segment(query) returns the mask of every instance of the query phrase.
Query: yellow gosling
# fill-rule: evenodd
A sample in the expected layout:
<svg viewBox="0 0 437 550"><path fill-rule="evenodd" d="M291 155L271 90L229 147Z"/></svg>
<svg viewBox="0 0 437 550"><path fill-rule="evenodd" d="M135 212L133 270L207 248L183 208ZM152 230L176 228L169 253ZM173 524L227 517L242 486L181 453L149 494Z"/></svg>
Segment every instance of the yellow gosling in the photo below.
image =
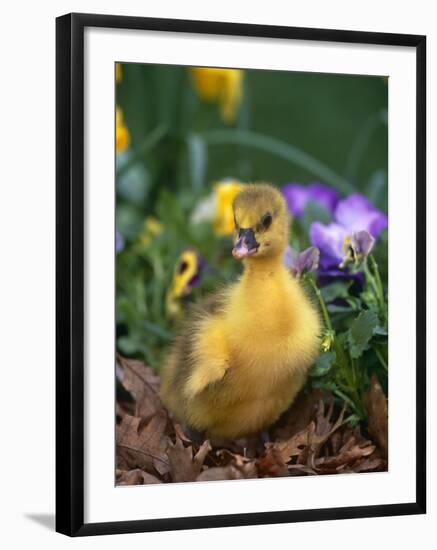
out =
<svg viewBox="0 0 437 550"><path fill-rule="evenodd" d="M240 279L193 308L169 354L162 373L161 397L165 405L179 422L212 438L238 438L253 434L269 427L292 403L305 382L308 370L317 356L320 346L320 321L316 310L305 294L299 283L287 270L283 262L284 252L288 242L289 220L286 204L280 192L269 184L247 185L235 199L233 205L236 233L233 254L236 259L243 261L245 269Z"/></svg>

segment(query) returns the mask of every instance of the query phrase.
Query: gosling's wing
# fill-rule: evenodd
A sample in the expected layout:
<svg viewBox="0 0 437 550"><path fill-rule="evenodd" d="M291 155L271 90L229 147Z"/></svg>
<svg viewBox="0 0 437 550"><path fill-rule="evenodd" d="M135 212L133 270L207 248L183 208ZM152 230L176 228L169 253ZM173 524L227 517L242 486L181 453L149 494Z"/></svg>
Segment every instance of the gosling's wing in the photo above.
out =
<svg viewBox="0 0 437 550"><path fill-rule="evenodd" d="M181 338L179 342L179 363L176 375L177 385L182 389L185 396L190 398L203 391L211 384L216 383L222 379L229 365L226 341L223 329L223 317L222 313L226 302L227 291L220 291L208 297L193 307L181 331Z"/></svg>

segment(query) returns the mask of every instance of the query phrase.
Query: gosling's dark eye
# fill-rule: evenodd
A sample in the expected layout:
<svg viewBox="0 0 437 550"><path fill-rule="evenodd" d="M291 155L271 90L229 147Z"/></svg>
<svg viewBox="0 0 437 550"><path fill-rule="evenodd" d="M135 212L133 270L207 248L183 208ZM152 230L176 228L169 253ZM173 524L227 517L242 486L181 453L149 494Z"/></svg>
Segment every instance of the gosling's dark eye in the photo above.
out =
<svg viewBox="0 0 437 550"><path fill-rule="evenodd" d="M270 226L272 222L272 215L269 213L267 213L262 217L261 222L262 226L264 229L268 229Z"/></svg>

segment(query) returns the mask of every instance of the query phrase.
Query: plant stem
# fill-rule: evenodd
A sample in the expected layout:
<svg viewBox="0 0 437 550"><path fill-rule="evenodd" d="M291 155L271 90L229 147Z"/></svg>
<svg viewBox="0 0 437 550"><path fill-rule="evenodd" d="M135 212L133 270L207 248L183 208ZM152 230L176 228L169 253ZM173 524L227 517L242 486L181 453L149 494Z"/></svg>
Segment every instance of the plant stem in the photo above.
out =
<svg viewBox="0 0 437 550"><path fill-rule="evenodd" d="M337 362L338 376L336 383L343 388L343 390L337 389L333 392L348 402L360 418L365 418L365 413L362 404L358 389L358 374L354 359L346 360L346 355L339 342L329 316L325 301L319 288L311 276L307 276L307 280L310 284L319 302L326 328L332 333L333 340L332 345L335 350ZM346 384L341 383L342 378Z"/></svg>
<svg viewBox="0 0 437 550"><path fill-rule="evenodd" d="M333 328L325 302L322 295L320 290L310 275L307 279L314 291L319 302L325 324L327 329L334 332Z"/></svg>
<svg viewBox="0 0 437 550"><path fill-rule="evenodd" d="M349 180L353 180L355 179L357 168L360 164L360 162L371 140L373 134L380 124L386 123L387 113L385 109L372 114L362 128L354 142L351 148L347 162L346 174Z"/></svg>
<svg viewBox="0 0 437 550"><path fill-rule="evenodd" d="M331 184L340 192L344 194L348 194L354 192L354 188L346 179L339 175L330 168L310 155L295 146L272 137L250 131L233 129L220 129L218 130L213 130L203 133L204 140L210 145L242 145L256 148L284 159L297 165L301 166L316 176Z"/></svg>
<svg viewBox="0 0 437 550"><path fill-rule="evenodd" d="M369 283L372 288L374 294L377 301L381 317L385 325L387 322L387 315L385 299L384 295L384 291L381 279L378 266L373 256L371 254L364 262L364 268L366 279ZM372 271L370 271L368 262L369 260Z"/></svg>
<svg viewBox="0 0 437 550"><path fill-rule="evenodd" d="M120 168L117 171L117 177L123 175L128 169L151 149L166 135L167 131L167 127L163 125L159 125L150 132L139 146Z"/></svg>
<svg viewBox="0 0 437 550"><path fill-rule="evenodd" d="M360 418L362 417L358 408L353 400L347 395L343 392L338 389L334 389L336 390L333 390L333 393L342 399L347 402Z"/></svg>
<svg viewBox="0 0 437 550"><path fill-rule="evenodd" d="M373 255L370 255L369 258L375 278L378 291L381 302L385 304L384 295L384 291L381 278L380 275L378 265Z"/></svg>
<svg viewBox="0 0 437 550"><path fill-rule="evenodd" d="M378 348L374 347L373 349L379 360L381 364L386 371L388 371L388 365L381 352Z"/></svg>

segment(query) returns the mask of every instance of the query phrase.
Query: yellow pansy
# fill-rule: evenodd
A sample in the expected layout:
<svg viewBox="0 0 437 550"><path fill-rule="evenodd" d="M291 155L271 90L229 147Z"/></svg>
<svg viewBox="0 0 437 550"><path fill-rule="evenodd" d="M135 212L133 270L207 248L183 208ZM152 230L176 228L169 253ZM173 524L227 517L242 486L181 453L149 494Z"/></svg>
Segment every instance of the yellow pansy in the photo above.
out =
<svg viewBox="0 0 437 550"><path fill-rule="evenodd" d="M125 151L130 143L130 136L129 131L124 122L123 114L120 108L116 106L116 152L121 153Z"/></svg>
<svg viewBox="0 0 437 550"><path fill-rule="evenodd" d="M215 200L215 215L213 221L214 232L218 235L231 235L234 230L234 220L232 204L235 197L242 191L244 184L234 180L230 180L226 181L220 182L214 186Z"/></svg>
<svg viewBox="0 0 437 550"><path fill-rule="evenodd" d="M195 224L198 223L208 222L212 224L216 234L220 236L232 235L234 228L234 224L232 204L234 199L243 188L245 184L233 179L227 179L214 184L212 193L208 196L199 201L192 213L191 218L191 222Z"/></svg>
<svg viewBox="0 0 437 550"><path fill-rule="evenodd" d="M150 216L145 219L143 226L143 230L141 234L140 239L141 243L146 246L150 244L155 236L162 232L162 224L155 218Z"/></svg>
<svg viewBox="0 0 437 550"><path fill-rule="evenodd" d="M201 97L205 100L211 102L216 102L220 105L221 115L225 123L234 122L241 99L242 93L243 71L236 69L214 68L206 68L200 67L191 69L191 74L195 88Z"/></svg>
<svg viewBox="0 0 437 550"><path fill-rule="evenodd" d="M199 256L195 250L188 249L181 254L178 260L173 277L172 283L167 293L166 300L166 309L168 318L177 318L181 316L183 312L183 307L182 300L191 293L193 287L198 284L204 264L204 260Z"/></svg>
<svg viewBox="0 0 437 550"><path fill-rule="evenodd" d="M116 63L115 70L116 83L117 82L121 82L122 78L122 66L120 63Z"/></svg>

